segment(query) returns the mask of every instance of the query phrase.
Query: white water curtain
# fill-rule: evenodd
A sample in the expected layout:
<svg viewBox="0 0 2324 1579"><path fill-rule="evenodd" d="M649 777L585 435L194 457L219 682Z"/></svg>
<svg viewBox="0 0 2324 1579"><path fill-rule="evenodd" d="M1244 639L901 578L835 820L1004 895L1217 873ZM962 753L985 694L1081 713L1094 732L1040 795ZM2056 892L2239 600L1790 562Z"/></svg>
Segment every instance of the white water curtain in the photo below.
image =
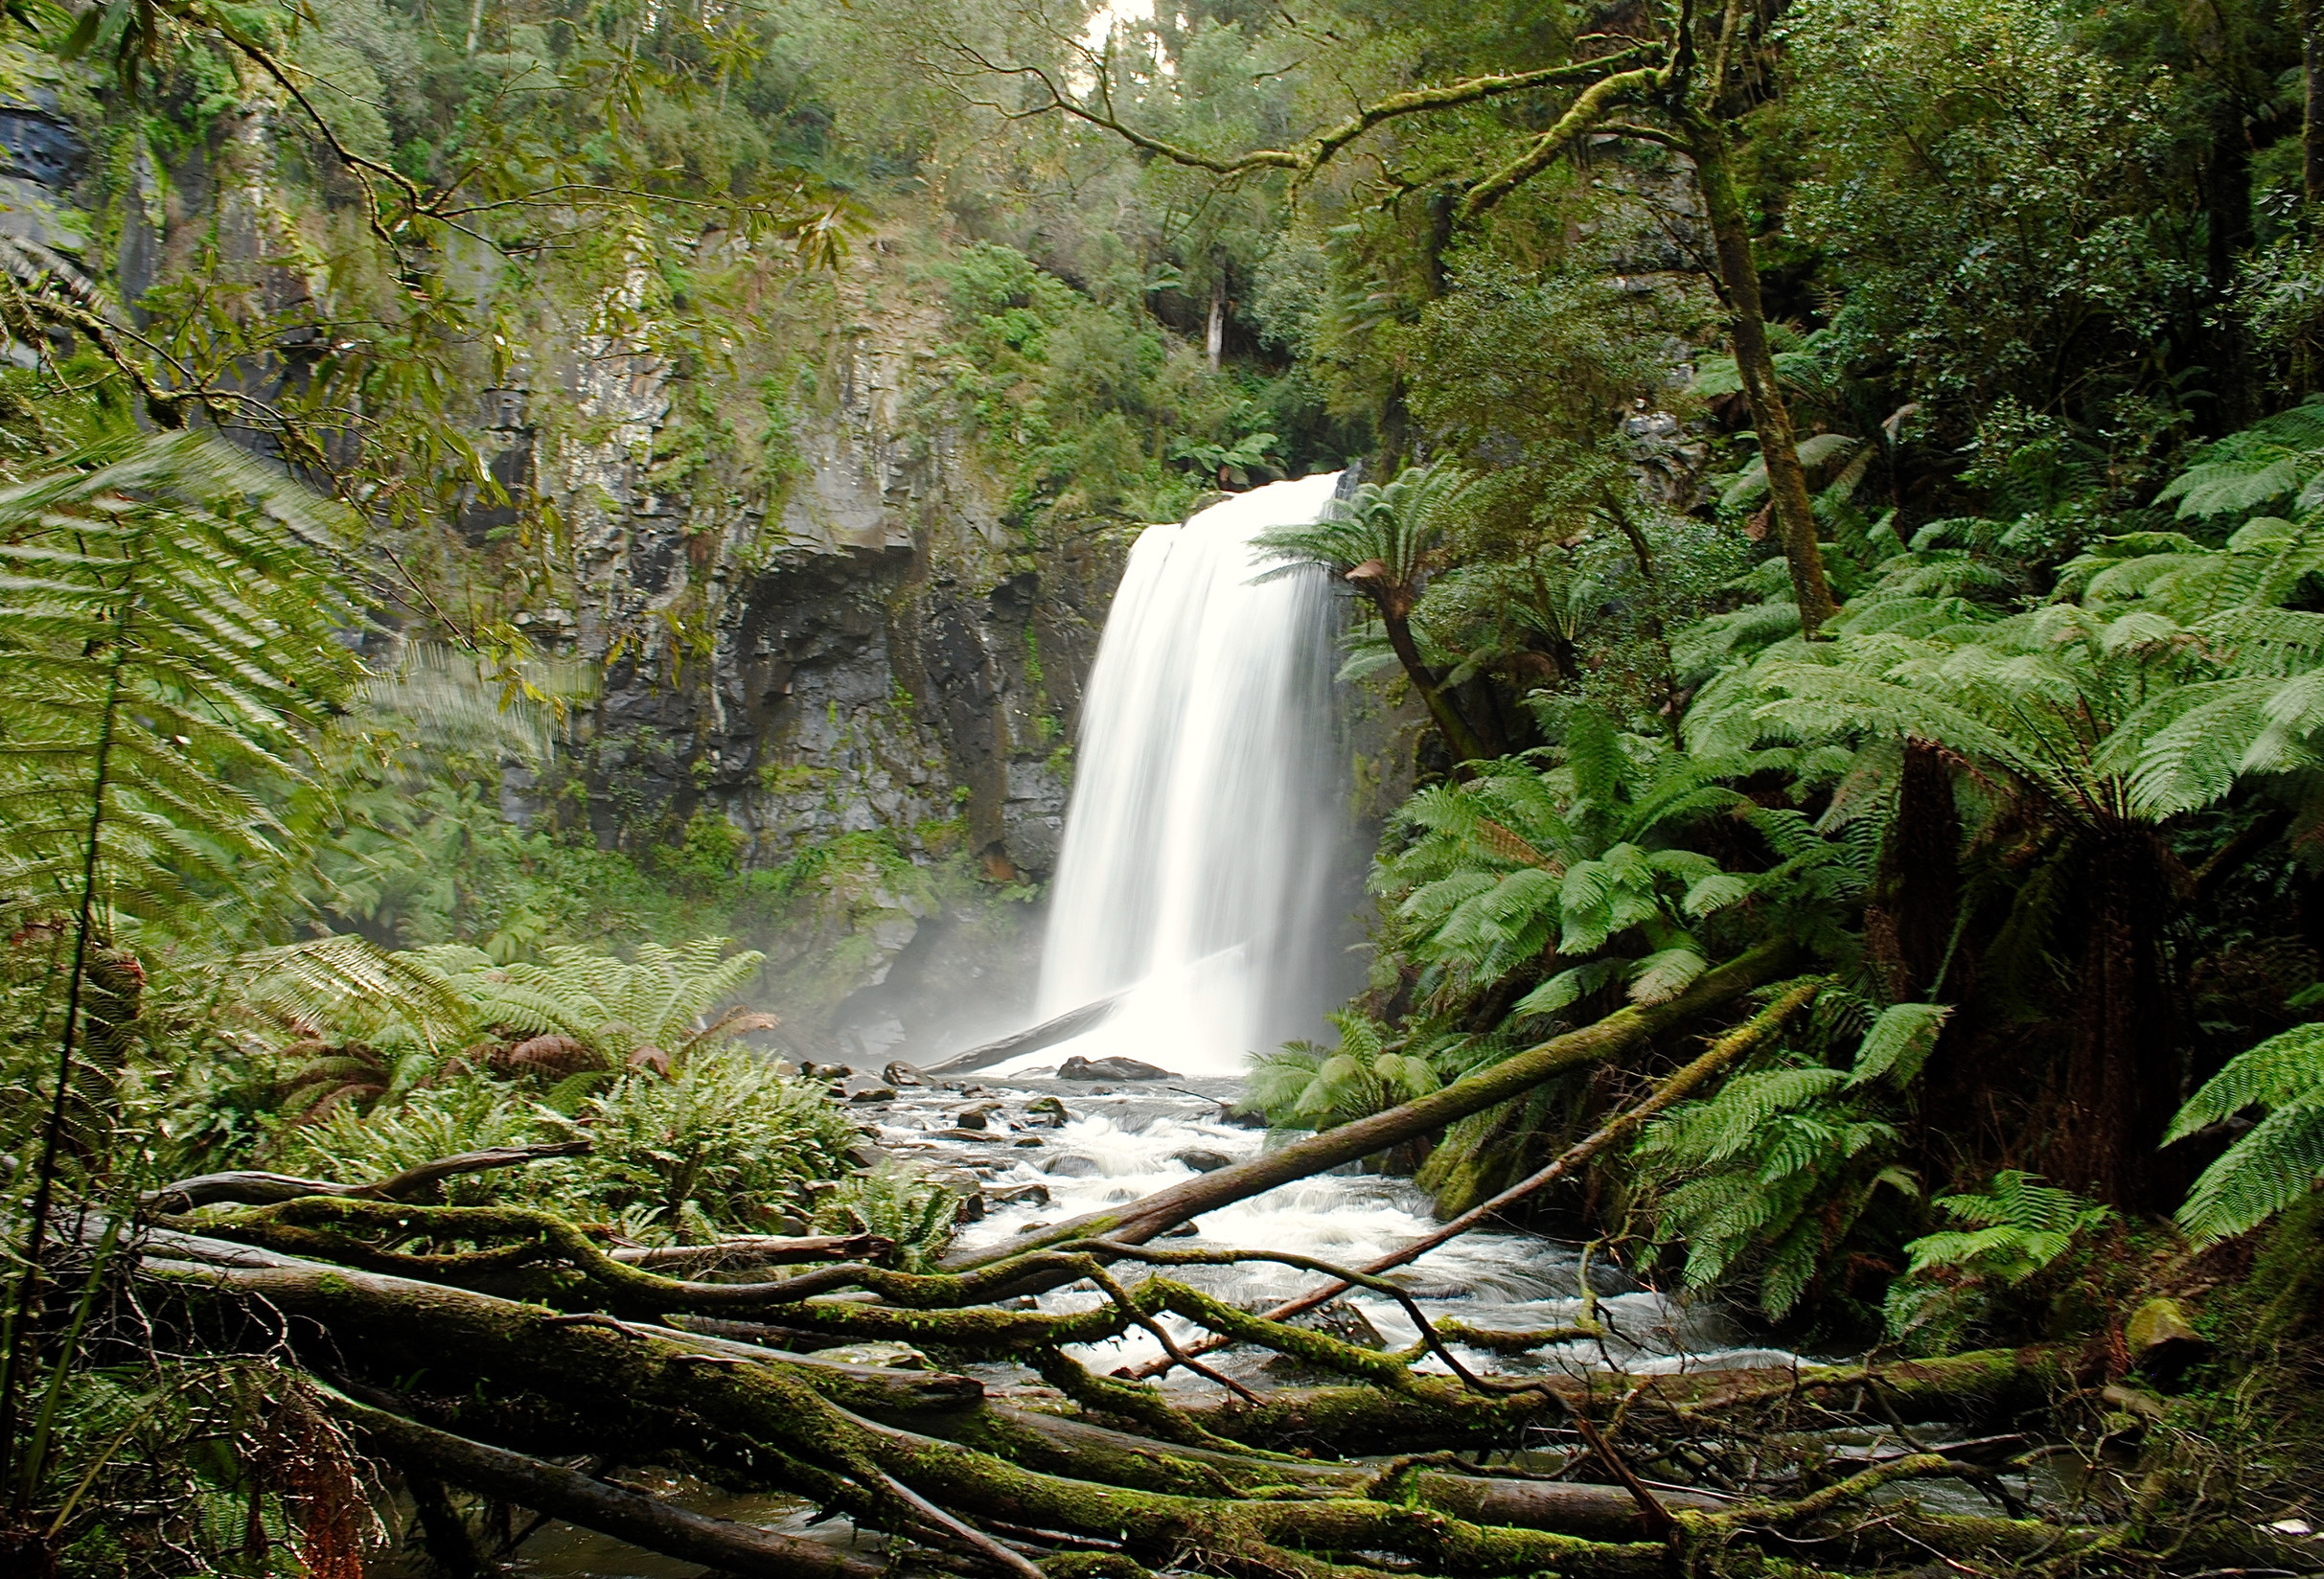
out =
<svg viewBox="0 0 2324 1579"><path fill-rule="evenodd" d="M1038 1059L1119 1052L1186 1074L1239 1074L1250 1053L1319 1028L1340 928L1329 910L1348 841L1334 694L1334 596L1326 571L1307 564L1273 574L1250 545L1263 529L1316 520L1333 497L1337 473L1267 486L1228 499L1181 525L1151 526L1138 540L1109 617L1083 707L1075 777L1044 957L1038 1014L1045 1018L1126 989L1135 989L1104 1026Z"/></svg>

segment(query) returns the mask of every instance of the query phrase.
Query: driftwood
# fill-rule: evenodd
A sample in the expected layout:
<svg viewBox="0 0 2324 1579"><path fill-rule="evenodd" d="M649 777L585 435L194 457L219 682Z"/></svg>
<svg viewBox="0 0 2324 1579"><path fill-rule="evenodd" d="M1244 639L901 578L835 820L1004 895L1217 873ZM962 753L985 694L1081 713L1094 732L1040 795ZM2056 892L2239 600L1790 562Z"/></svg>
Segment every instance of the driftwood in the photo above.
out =
<svg viewBox="0 0 2324 1579"><path fill-rule="evenodd" d="M989 1067L1015 1056L1049 1046L1085 1032L1103 1019L1127 996L1126 992L1108 995L1010 1035L962 1051L920 1072L929 1075L965 1074Z"/></svg>

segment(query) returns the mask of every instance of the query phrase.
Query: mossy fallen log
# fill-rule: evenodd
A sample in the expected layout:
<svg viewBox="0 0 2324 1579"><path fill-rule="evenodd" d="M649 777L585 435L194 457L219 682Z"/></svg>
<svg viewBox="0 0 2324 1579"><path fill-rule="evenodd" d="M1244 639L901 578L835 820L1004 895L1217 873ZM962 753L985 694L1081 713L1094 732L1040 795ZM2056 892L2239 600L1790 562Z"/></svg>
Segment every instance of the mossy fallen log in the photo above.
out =
<svg viewBox="0 0 2324 1579"><path fill-rule="evenodd" d="M886 1569L826 1544L694 1513L658 1499L595 1479L579 1472L443 1431L340 1395L326 1393L326 1408L352 1429L364 1451L428 1473L448 1483L606 1534L651 1551L749 1579L878 1579Z"/></svg>
<svg viewBox="0 0 2324 1579"><path fill-rule="evenodd" d="M1231 1398L1187 1405L1185 1411L1208 1431L1251 1446L1339 1455L1494 1446L1513 1440L1529 1426L1555 1424L1570 1407L1612 1407L1628 1397L1631 1410L1660 1409L1699 1417L1795 1397L1829 1398L1877 1389L1905 1420L2012 1420L2044 1410L2061 1396L2099 1379L2095 1368L2075 1350L2039 1346L2024 1349L1977 1351L1943 1359L1899 1361L1873 1366L1813 1366L1702 1371L1643 1379L1612 1373L1542 1378L1542 1392L1494 1396L1476 1393L1448 1378L1417 1376L1410 1387L1335 1386L1280 1390L1254 1405Z"/></svg>
<svg viewBox="0 0 2324 1579"><path fill-rule="evenodd" d="M1511 1394L1467 1394L1446 1378L1314 1391L1187 1411L1219 1428L1330 1433L1313 1445L1344 1453L1364 1446L1357 1429L1402 1430L1392 1465L1322 1465L1157 1441L1086 1422L1040 1421L1028 1411L911 1399L910 1383L863 1385L755 1346L268 1255L265 1265L149 1264L146 1306L216 1353L238 1341L288 1349L319 1372L359 1371L353 1381L405 1390L422 1424L489 1448L673 1457L727 1471L886 1527L921 1535L930 1517L989 1543L959 1521L1102 1541L1148 1568L1189 1567L1254 1579L1351 1579L1385 1552L1430 1574L1493 1576L1554 1572L1575 1579L1645 1579L1707 1553L1826 1553L1846 1564L2078 1553L2152 1569L2139 1531L2005 1518L1948 1522L1904 1503L1871 1502L1919 1476L1990 1481L1990 1470L1918 1453L1789 1501L1725 1504L1673 1494L1660 1510L1669 1540L1635 1539L1633 1499L1611 1488L1496 1481L1411 1456L1419 1425L1497 1447L1520 1440L1526 1409L1544 1422L1610 1401L1609 1382ZM1657 1379L1673 1420L1781 1405L1787 1398L1887 1387L1891 1399L1988 1407L2029 1402L2073 1380L2072 1362L2050 1350L1892 1365ZM2201 1546L2216 1568L2273 1560L2283 1543L2215 1521Z"/></svg>

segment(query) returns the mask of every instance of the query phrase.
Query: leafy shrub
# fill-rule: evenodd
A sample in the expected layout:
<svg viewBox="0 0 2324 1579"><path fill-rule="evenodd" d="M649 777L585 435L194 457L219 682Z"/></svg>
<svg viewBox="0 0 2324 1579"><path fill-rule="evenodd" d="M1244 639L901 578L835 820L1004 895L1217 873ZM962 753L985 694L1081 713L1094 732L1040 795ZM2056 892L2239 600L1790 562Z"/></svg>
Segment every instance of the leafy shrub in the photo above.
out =
<svg viewBox="0 0 2324 1579"><path fill-rule="evenodd" d="M893 1265L911 1271L927 1270L951 1241L961 1202L955 1191L890 1161L883 1161L876 1168L843 1179L823 1195L813 1222L817 1229L831 1233L873 1233L893 1241L897 1248L888 1259Z"/></svg>
<svg viewBox="0 0 2324 1579"><path fill-rule="evenodd" d="M618 1221L630 1237L652 1241L699 1242L735 1231L766 1231L777 1206L803 1197L805 1184L841 1173L858 1136L852 1122L816 1087L781 1076L773 1064L741 1049L697 1052L666 1079L648 1070L625 1074L568 1119L543 1110L542 1124L558 1136L587 1137L593 1145L588 1156L559 1165L561 1203L585 1215Z"/></svg>
<svg viewBox="0 0 2324 1579"><path fill-rule="evenodd" d="M1328 1017L1341 1035L1336 1049L1309 1041L1295 1041L1255 1061L1250 1078L1250 1100L1275 1126L1317 1130L1331 1128L1422 1096L1443 1084L1440 1074L1426 1058L1389 1046L1383 1027L1363 1013L1340 1012Z"/></svg>
<svg viewBox="0 0 2324 1579"><path fill-rule="evenodd" d="M429 1086L407 1093L400 1102L363 1113L351 1105L335 1105L320 1119L282 1132L271 1158L276 1168L344 1182L372 1181L431 1159L474 1150L539 1143L545 1139L539 1110L506 1087L480 1077ZM475 1204L535 1195L539 1186L529 1170L508 1170L456 1177L444 1184L451 1204Z"/></svg>
<svg viewBox="0 0 2324 1579"><path fill-rule="evenodd" d="M2028 1284L2058 1263L2080 1238L2105 1227L2115 1214L2071 1192L2035 1182L2035 1175L2009 1169L1996 1175L1989 1191L1938 1197L1932 1203L1961 1226L1911 1241L1905 1276L1891 1287L1885 1314L1892 1336L1912 1339L1917 1346L1934 1351L1954 1346L1970 1324L1994 1314L1997 1300Z"/></svg>
<svg viewBox="0 0 2324 1579"><path fill-rule="evenodd" d="M817 1087L777 1074L775 1065L741 1048L700 1050L667 1078L649 1070L581 1075L566 1084L611 1081L610 1089L575 1097L570 1117L488 1076L468 1073L413 1092L399 1103L360 1115L348 1106L286 1133L278 1156L282 1166L350 1183L377 1179L426 1160L468 1150L587 1138L592 1150L585 1156L457 1178L445 1186L453 1203L512 1202L537 1205L584 1221L612 1223L628 1237L648 1243L696 1243L737 1232L767 1231L780 1210L804 1200L808 1183L843 1173L856 1128Z"/></svg>

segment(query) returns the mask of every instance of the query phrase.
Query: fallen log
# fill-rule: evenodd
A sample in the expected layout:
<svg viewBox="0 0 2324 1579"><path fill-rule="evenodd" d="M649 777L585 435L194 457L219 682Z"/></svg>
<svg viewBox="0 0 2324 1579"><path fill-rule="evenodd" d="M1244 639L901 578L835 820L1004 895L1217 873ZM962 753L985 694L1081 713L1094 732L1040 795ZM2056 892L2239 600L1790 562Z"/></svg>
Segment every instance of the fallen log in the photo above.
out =
<svg viewBox="0 0 2324 1579"><path fill-rule="evenodd" d="M894 1249L894 1241L874 1234L860 1233L848 1235L783 1237L779 1236L747 1236L698 1246L615 1247L607 1253L614 1262L666 1273L738 1270L755 1267L875 1259Z"/></svg>
<svg viewBox="0 0 2324 1579"><path fill-rule="evenodd" d="M1361 1268L1372 1276L1408 1264L1583 1167L1655 1115L1680 1101L1724 1070L1814 999L1826 983L1817 977L1792 987L1742 1026L1716 1041L1701 1056L1665 1079L1647 1098L1615 1116L1539 1171L1408 1245ZM1350 1291L1352 1282L1334 1278L1318 1288L1266 1311L1268 1319L1282 1321L1314 1310ZM1165 1355L1132 1373L1141 1379L1166 1374L1179 1361ZM1188 1352L1198 1357L1228 1346L1228 1340L1219 1337L1197 1345Z"/></svg>
<svg viewBox="0 0 2324 1579"><path fill-rule="evenodd" d="M1023 1053L1038 1050L1078 1035L1096 1024L1128 995L1127 990L1097 998L1035 1025L960 1052L920 1072L929 1075L954 1075L980 1070Z"/></svg>
<svg viewBox="0 0 2324 1579"><path fill-rule="evenodd" d="M203 1282L245 1294L270 1288L283 1294L275 1309L284 1315L306 1314L326 1327L322 1310L308 1311L296 1295L302 1291L326 1291L357 1302L437 1314L458 1311L481 1327L511 1320L541 1319L554 1326L586 1321L602 1330L633 1334L699 1355L728 1354L743 1360L776 1363L794 1371L808 1384L856 1407L880 1412L955 1407L982 1397L983 1387L975 1378L944 1371L916 1371L847 1363L779 1351L709 1335L621 1321L610 1316L578 1317L470 1291L284 1255L264 1248L159 1229L148 1236L143 1268L166 1287ZM431 1353L424 1346L408 1352L418 1368L426 1369Z"/></svg>
<svg viewBox="0 0 2324 1579"><path fill-rule="evenodd" d="M1401 1550L1448 1570L1484 1574L1554 1568L1581 1579L1646 1579L1658 1545L1611 1545L1537 1530L1489 1529L1430 1510L1360 1499L1221 1500L1116 1487L1028 1470L987 1453L883 1424L834 1403L794 1365L703 1354L678 1339L605 1318L579 1318L472 1293L321 1267L198 1268L183 1263L150 1281L198 1301L206 1293L280 1323L279 1335L318 1369L358 1363L370 1376L398 1378L451 1411L446 1428L462 1436L471 1416L484 1429L544 1430L546 1410L508 1410L506 1400L538 1396L554 1406L562 1450L704 1454L840 1511L878 1519L887 1510L865 1492L885 1476L946 1509L1027 1525L1119 1538L1134 1556L1161 1563L1190 1547L1217 1553L1227 1568L1323 1579L1339 1570L1302 1552Z"/></svg>
<svg viewBox="0 0 2324 1579"><path fill-rule="evenodd" d="M886 1567L852 1556L824 1543L697 1514L650 1496L601 1481L570 1469L451 1434L326 1389L325 1407L354 1430L359 1445L374 1454L424 1470L445 1482L613 1537L650 1551L750 1579L880 1579Z"/></svg>
<svg viewBox="0 0 2324 1579"><path fill-rule="evenodd" d="M371 1183L350 1184L258 1171L222 1172L185 1179L145 1193L139 1201L147 1212L180 1213L214 1204L265 1205L312 1197L405 1201L449 1178L542 1160L587 1155L590 1142L582 1140L519 1147L489 1148L430 1160Z"/></svg>
<svg viewBox="0 0 2324 1579"><path fill-rule="evenodd" d="M1456 1120L1504 1102L1562 1074L1610 1060L1655 1034L1715 1011L1752 989L1778 978L1798 954L1795 944L1780 939L1760 946L1707 973L1680 995L1660 1004L1628 1006L1588 1026L1552 1039L1409 1103L1317 1134L1238 1165L1208 1173L1117 1208L1078 1217L1007 1246L954 1257L944 1264L952 1270L973 1270L1068 1241L1101 1238L1125 1243L1142 1243L1200 1215L1442 1129Z"/></svg>
<svg viewBox="0 0 2324 1579"><path fill-rule="evenodd" d="M1706 1371L1642 1378L1608 1372L1536 1380L1563 1403L1530 1394L1486 1398L1445 1378L1422 1377L1404 1392L1367 1386L1334 1386L1279 1390L1254 1406L1235 1399L1185 1403L1183 1411L1208 1431L1254 1447L1339 1455L1498 1446L1530 1424L1554 1425L1568 1407L1614 1406L1627 1399L1633 1410L1657 1409L1692 1422L1736 1409L1797 1399L1843 1400L1875 1389L1904 1420L2011 1421L2046 1409L2059 1396L2103 1380L2103 1367L2072 1350L2039 1346L1972 1352L1942 1359L1902 1361L1873 1366L1812 1366Z"/></svg>
<svg viewBox="0 0 2324 1579"><path fill-rule="evenodd" d="M1404 1477L1378 1466L1286 1461L1173 1444L1162 1452L1153 1441L1079 1420L989 1403L958 1416L916 1417L911 1424L929 1434L962 1442L1047 1473L1190 1495L1235 1496L1285 1482L1342 1496L1378 1496L1392 1489L1405 1492L1420 1504L1481 1524L1503 1524L1620 1542L1640 1539L1642 1524L1632 1496L1621 1486L1530 1478L1490 1478L1419 1467ZM1661 1491L1660 1498L1667 1507L1715 1513L1728 1499L1686 1492ZM1175 1485L1162 1483L1161 1476L1190 1462L1209 1473Z"/></svg>
<svg viewBox="0 0 2324 1579"><path fill-rule="evenodd" d="M984 1448L887 1422L899 1400L894 1387L848 1390L795 1362L715 1339L350 1270L305 1265L219 1266L179 1261L145 1276L145 1307L219 1353L221 1320L320 1371L353 1367L375 1385L393 1378L438 1430L507 1451L671 1455L721 1476L782 1489L886 1527L977 1545L961 1519L1114 1543L1130 1558L1155 1567L1188 1561L1241 1579L1353 1579L1388 1552L1436 1574L1491 1576L1550 1570L1577 1579L1649 1579L1695 1554L1742 1547L1942 1557L1948 1566L1989 1552L2100 1553L2143 1562L2132 1531L2008 1518L1949 1522L1873 1497L1912 1478L1941 1476L1990 1483L1990 1470L1918 1452L1789 1501L1703 1506L1675 1493L1661 1507L1670 1543L1590 1536L1517 1523L1608 1520L1611 1487L1571 1494L1475 1485L1446 1465L1410 1463L1411 1436L1392 1448L1409 1461L1383 1472L1350 1464L1337 1485L1279 1460L1137 1440L1075 1441L969 1403L928 1413L979 1421ZM1996 1377L2026 1366L2007 1354L1901 1367L1827 1367L1738 1385L1734 1379L1673 1378L1672 1407L1702 1409L1720 1397L1747 1407L1792 1394L1893 1385L1897 1396L1991 1394ZM1418 1411L1457 1414L1452 1382L1413 1376L1402 1386L1338 1389L1343 1398L1375 1394L1401 1413L1374 1424L1410 1428ZM1352 1411L1317 1415L1312 1394L1210 1408L1214 1426L1305 1403L1332 1451L1363 1451ZM2280 1555L2281 1542L2220 1525L2206 1531L2201 1549L2221 1564ZM1471 1396L1471 1424L1494 1415L1492 1447L1509 1445L1519 1398L1563 1412L1547 1392ZM1006 1444L1043 1438L1053 1469L1018 1461Z"/></svg>

